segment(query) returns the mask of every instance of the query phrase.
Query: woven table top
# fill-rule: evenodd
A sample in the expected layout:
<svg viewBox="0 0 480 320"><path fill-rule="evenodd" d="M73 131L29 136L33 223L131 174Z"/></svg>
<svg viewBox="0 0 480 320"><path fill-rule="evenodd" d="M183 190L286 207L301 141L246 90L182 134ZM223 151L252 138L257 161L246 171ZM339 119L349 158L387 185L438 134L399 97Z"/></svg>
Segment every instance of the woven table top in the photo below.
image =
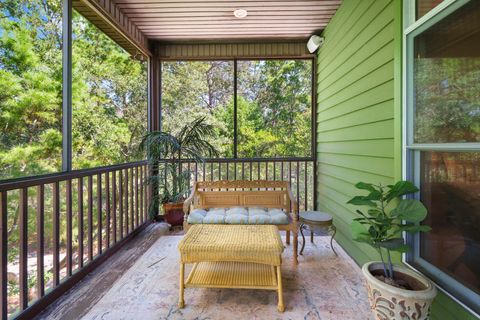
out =
<svg viewBox="0 0 480 320"><path fill-rule="evenodd" d="M182 263L191 263L213 261L231 261L259 263L278 266L281 265L281 255L284 248L277 227L272 225L219 225L199 224L191 227L181 241L178 246Z"/></svg>

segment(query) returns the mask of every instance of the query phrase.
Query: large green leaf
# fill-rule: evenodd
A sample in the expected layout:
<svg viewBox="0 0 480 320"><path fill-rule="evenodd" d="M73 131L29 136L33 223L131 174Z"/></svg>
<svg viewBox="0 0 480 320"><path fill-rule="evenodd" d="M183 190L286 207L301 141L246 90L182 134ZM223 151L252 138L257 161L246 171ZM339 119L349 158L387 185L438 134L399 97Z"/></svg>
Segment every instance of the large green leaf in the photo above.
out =
<svg viewBox="0 0 480 320"><path fill-rule="evenodd" d="M391 186L386 198L387 202L404 195L414 193L418 191L418 188L413 184L409 181L400 181L395 184L395 185Z"/></svg>
<svg viewBox="0 0 480 320"><path fill-rule="evenodd" d="M374 207L376 206L376 204L365 196L356 196L347 202L348 204L359 205L364 205Z"/></svg>
<svg viewBox="0 0 480 320"><path fill-rule="evenodd" d="M375 186L374 188L373 184L361 182L359 182L354 186L358 189L365 190L367 190L371 192L376 191Z"/></svg>
<svg viewBox="0 0 480 320"><path fill-rule="evenodd" d="M427 215L427 210L423 204L419 201L414 199L402 199L396 208L391 211L392 216L405 221L415 223L423 221Z"/></svg>
<svg viewBox="0 0 480 320"><path fill-rule="evenodd" d="M431 231L431 227L424 225L404 225L399 228L401 232L402 231L403 231L411 233L423 232L427 232Z"/></svg>

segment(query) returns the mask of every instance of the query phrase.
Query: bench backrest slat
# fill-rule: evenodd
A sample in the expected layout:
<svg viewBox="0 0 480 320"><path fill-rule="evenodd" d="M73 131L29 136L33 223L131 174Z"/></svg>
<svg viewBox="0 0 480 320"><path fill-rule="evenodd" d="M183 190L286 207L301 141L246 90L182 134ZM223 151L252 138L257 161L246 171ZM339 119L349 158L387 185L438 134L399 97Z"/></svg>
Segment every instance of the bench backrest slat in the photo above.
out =
<svg viewBox="0 0 480 320"><path fill-rule="evenodd" d="M291 209L291 203L288 195L289 191L289 184L285 181L258 180L254 181L236 180L237 181L221 180L219 181L204 181L195 183L195 198L193 202L194 208L201 208L205 209L212 208L225 208L237 206L246 207L278 208L283 209L289 213Z"/></svg>

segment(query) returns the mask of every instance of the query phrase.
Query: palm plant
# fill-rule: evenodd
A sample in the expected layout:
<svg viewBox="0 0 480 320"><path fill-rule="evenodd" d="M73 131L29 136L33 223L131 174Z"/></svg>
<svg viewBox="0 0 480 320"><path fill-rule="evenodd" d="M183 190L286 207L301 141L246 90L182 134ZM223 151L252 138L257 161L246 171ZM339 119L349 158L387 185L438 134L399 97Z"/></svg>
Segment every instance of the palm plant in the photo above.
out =
<svg viewBox="0 0 480 320"><path fill-rule="evenodd" d="M208 141L215 133L214 127L206 122L204 117L200 117L184 125L177 134L173 135L169 133L160 131L151 132L145 135L140 146L142 150L146 151L148 161L154 169L152 175L148 177L147 183L153 185L154 189L159 190L152 197L149 212L151 219L155 216L158 208L160 204L171 203L181 203L187 197L190 190L190 180L193 173L189 170L182 170L182 163L186 160L201 163L205 162L205 157L211 157L218 156L218 150Z"/></svg>

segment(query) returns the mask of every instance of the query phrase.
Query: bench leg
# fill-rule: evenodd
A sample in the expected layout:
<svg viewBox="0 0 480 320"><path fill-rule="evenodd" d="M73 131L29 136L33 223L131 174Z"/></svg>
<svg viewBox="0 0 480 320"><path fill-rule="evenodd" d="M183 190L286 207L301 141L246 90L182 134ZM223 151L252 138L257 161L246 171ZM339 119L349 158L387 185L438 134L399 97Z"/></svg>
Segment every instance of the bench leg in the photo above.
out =
<svg viewBox="0 0 480 320"><path fill-rule="evenodd" d="M184 302L184 280L184 272L185 266L182 262L180 265L180 275L179 292L179 296L178 307L180 308L184 308L185 303Z"/></svg>
<svg viewBox="0 0 480 320"><path fill-rule="evenodd" d="M278 311L280 312L284 312L285 308L283 297L282 277L281 272L281 266L276 266L277 276L278 295Z"/></svg>
<svg viewBox="0 0 480 320"><path fill-rule="evenodd" d="M298 264L298 231L294 231L293 234L293 253L294 263L297 264Z"/></svg>
<svg viewBox="0 0 480 320"><path fill-rule="evenodd" d="M286 244L289 245L290 245L290 232L288 229L286 232Z"/></svg>

